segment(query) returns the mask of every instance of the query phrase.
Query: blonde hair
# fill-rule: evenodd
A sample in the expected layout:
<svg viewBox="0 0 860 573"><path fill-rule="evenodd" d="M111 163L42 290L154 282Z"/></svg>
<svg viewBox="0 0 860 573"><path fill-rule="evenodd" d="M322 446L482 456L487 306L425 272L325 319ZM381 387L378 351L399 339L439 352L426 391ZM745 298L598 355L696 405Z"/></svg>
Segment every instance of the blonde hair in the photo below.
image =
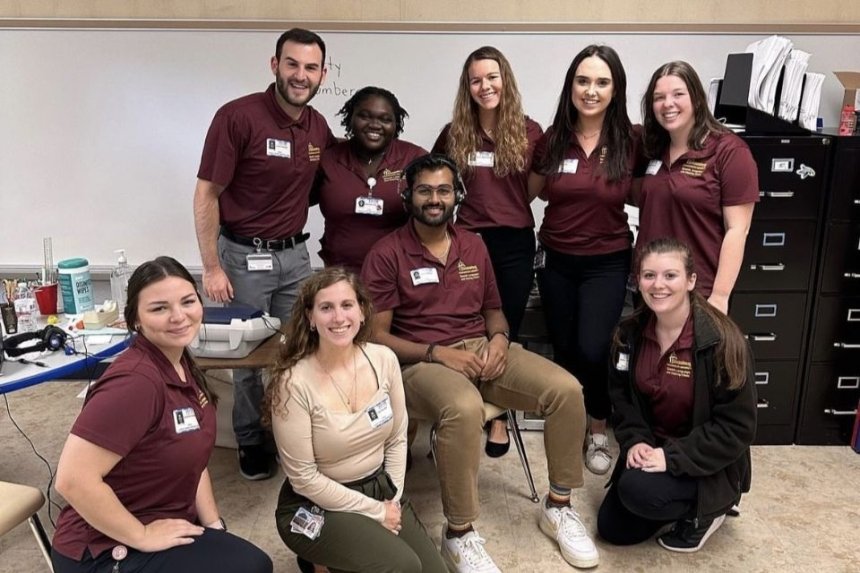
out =
<svg viewBox="0 0 860 573"><path fill-rule="evenodd" d="M510 64L503 54L494 47L484 46L471 53L464 63L455 100L452 120L446 145L446 151L466 177L470 175L471 168L468 163L469 156L481 146L481 130L478 119L478 105L472 98L470 90L469 69L472 63L481 60L491 60L498 63L502 82L502 92L497 112L497 123L493 136L495 143L495 162L493 170L496 177L505 177L512 173L520 173L525 171L528 147L525 119L521 98Z"/></svg>

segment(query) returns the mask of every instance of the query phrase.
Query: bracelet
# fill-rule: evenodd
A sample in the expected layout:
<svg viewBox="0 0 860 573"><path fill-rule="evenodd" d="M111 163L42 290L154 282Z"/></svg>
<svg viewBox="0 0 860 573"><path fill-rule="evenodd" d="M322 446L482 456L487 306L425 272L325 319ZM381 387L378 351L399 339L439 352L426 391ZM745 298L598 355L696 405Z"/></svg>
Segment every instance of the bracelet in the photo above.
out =
<svg viewBox="0 0 860 573"><path fill-rule="evenodd" d="M433 355L433 351L436 346L436 343L430 343L427 348L425 356L425 362L433 363L434 362Z"/></svg>
<svg viewBox="0 0 860 573"><path fill-rule="evenodd" d="M211 523L205 527L212 529L220 529L226 532L227 528L226 523L223 517L219 517L218 520Z"/></svg>

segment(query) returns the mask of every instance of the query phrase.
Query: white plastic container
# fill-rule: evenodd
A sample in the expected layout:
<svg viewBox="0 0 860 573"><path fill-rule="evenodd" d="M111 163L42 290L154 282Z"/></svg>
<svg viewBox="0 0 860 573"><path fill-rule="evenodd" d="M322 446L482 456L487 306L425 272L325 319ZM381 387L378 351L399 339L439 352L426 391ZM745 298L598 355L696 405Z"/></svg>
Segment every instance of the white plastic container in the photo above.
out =
<svg viewBox="0 0 860 573"><path fill-rule="evenodd" d="M77 314L94 309L94 299L88 261L84 258L73 258L58 262L59 276L59 283L62 296L64 312L68 314Z"/></svg>
<svg viewBox="0 0 860 573"><path fill-rule="evenodd" d="M111 290L111 298L116 301L119 314L122 316L126 305L128 283L132 270L127 261L124 249L119 249L114 252L119 254L117 262L117 266L113 268L110 276Z"/></svg>

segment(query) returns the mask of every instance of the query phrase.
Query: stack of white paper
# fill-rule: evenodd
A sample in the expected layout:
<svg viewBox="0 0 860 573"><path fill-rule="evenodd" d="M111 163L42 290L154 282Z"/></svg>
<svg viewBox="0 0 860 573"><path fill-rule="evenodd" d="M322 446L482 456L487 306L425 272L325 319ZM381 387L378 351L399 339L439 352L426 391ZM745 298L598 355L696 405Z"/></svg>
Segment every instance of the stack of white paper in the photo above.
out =
<svg viewBox="0 0 860 573"><path fill-rule="evenodd" d="M799 123L801 127L811 130L815 130L819 110L821 93L825 74L810 72L805 74L806 81L805 82L801 99L799 113Z"/></svg>
<svg viewBox="0 0 860 573"><path fill-rule="evenodd" d="M778 112L779 117L787 121L794 122L798 116L803 81L808 65L810 54L800 50L791 50L785 65L785 72L783 78L781 96Z"/></svg>
<svg viewBox="0 0 860 573"><path fill-rule="evenodd" d="M708 103L708 107L712 114L716 113L715 112L717 102L717 98L722 78L713 78L710 80L707 97Z"/></svg>
<svg viewBox="0 0 860 573"><path fill-rule="evenodd" d="M746 52L754 54L753 61L748 102L750 106L773 115L775 110L776 89L782 68L792 48L793 44L789 39L775 35L753 43L748 46Z"/></svg>

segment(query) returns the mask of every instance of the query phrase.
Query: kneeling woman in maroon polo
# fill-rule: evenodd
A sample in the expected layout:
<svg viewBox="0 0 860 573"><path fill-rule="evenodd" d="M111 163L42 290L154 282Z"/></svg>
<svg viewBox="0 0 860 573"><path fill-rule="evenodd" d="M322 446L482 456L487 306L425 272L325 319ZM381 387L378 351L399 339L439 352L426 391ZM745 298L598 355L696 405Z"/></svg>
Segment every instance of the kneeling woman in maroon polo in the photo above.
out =
<svg viewBox="0 0 860 573"><path fill-rule="evenodd" d="M615 434L621 449L608 492L598 513L598 532L608 542L621 545L640 543L653 535L664 525L675 524L657 539L661 546L672 551L693 552L700 549L751 485L750 445L756 429L756 400L751 353L738 327L695 290L696 279L690 248L674 239L658 239L642 247L637 279L644 304L619 325L612 344L609 384Z"/></svg>
<svg viewBox="0 0 860 573"><path fill-rule="evenodd" d="M273 566L268 556L250 543L227 532L216 503L207 467L216 434L215 397L185 348L199 331L203 308L193 278L182 265L170 257L160 257L140 265L130 277L125 318L130 332L136 333L129 348L113 363L91 390L65 444L58 464L56 488L70 504L61 512L53 542L52 561L56 573L89 573L113 571L167 572L214 571L225 573L271 573Z"/></svg>

